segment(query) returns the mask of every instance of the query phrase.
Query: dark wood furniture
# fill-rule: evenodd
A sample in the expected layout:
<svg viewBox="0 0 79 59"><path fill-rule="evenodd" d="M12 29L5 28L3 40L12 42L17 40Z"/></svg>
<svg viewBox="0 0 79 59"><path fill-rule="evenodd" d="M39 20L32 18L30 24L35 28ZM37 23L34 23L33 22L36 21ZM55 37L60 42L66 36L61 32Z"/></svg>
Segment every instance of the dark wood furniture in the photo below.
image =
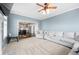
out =
<svg viewBox="0 0 79 59"><path fill-rule="evenodd" d="M7 40L7 44L9 44L11 40L12 39L16 39L18 43L19 40L18 37L9 37L8 35Z"/></svg>

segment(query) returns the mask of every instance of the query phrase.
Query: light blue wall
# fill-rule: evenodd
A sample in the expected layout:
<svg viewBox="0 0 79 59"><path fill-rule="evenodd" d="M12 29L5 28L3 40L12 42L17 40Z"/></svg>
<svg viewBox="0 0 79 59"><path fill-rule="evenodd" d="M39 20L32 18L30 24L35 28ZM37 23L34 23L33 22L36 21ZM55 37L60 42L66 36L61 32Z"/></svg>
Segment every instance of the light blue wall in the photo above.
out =
<svg viewBox="0 0 79 59"><path fill-rule="evenodd" d="M33 19L31 18L18 15L12 14L9 15L8 24L8 33L11 33L13 37L14 36L17 36L18 35L17 22L17 21L24 20L29 20L34 22L34 21L39 23L40 22L39 26L41 30L52 31L79 31L79 9L75 9L77 10L74 10L61 14L54 17L52 17L48 19L41 21L36 21L36 19Z"/></svg>
<svg viewBox="0 0 79 59"><path fill-rule="evenodd" d="M79 31L79 9L77 9L70 11L56 16L54 17L52 17L43 21L40 22L41 26L40 24L40 28L43 30L50 31Z"/></svg>
<svg viewBox="0 0 79 59"><path fill-rule="evenodd" d="M13 37L17 36L18 35L17 22L18 21L24 20L29 21L38 22L39 24L39 21L36 21L36 19L31 18L18 15L12 14L10 14L8 20L8 34L11 33Z"/></svg>

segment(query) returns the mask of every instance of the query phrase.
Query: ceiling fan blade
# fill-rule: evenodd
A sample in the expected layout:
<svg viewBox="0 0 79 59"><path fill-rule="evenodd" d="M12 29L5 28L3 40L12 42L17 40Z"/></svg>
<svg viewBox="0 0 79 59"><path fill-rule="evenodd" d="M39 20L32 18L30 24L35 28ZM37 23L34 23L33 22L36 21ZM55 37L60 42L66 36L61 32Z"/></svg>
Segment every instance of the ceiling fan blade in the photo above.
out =
<svg viewBox="0 0 79 59"><path fill-rule="evenodd" d="M58 7L48 7L48 9L56 9Z"/></svg>
<svg viewBox="0 0 79 59"><path fill-rule="evenodd" d="M40 12L45 9L42 9L37 12Z"/></svg>
<svg viewBox="0 0 79 59"><path fill-rule="evenodd" d="M35 3L39 6L44 7L44 6L38 3Z"/></svg>

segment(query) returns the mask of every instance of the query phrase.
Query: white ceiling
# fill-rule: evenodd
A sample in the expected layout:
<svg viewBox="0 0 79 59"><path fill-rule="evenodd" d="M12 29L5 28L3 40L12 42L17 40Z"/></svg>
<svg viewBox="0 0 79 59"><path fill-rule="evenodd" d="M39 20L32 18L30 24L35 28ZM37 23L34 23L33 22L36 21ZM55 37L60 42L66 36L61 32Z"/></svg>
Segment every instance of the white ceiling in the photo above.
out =
<svg viewBox="0 0 79 59"><path fill-rule="evenodd" d="M59 14L61 14L65 12L79 8L79 3L54 3L54 5L58 7L57 8L56 10L51 12L52 13L47 14L43 14L39 12L38 11L40 7L35 4L37 3L14 3L12 9L11 8L11 13L20 15L25 16L39 20L41 20L49 18L55 16Z"/></svg>

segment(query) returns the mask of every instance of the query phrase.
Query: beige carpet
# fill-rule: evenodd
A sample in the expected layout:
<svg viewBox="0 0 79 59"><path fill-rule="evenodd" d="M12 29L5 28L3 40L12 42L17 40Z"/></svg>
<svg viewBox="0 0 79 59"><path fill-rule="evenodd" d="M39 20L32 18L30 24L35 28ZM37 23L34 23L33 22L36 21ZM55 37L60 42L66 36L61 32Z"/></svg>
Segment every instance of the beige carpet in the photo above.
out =
<svg viewBox="0 0 79 59"><path fill-rule="evenodd" d="M41 39L38 39L34 37L30 38L22 39L18 42L12 42L8 44L4 49L3 47L3 54L16 55L67 55L69 53L70 49L61 45L57 44L56 43L45 40Z"/></svg>

